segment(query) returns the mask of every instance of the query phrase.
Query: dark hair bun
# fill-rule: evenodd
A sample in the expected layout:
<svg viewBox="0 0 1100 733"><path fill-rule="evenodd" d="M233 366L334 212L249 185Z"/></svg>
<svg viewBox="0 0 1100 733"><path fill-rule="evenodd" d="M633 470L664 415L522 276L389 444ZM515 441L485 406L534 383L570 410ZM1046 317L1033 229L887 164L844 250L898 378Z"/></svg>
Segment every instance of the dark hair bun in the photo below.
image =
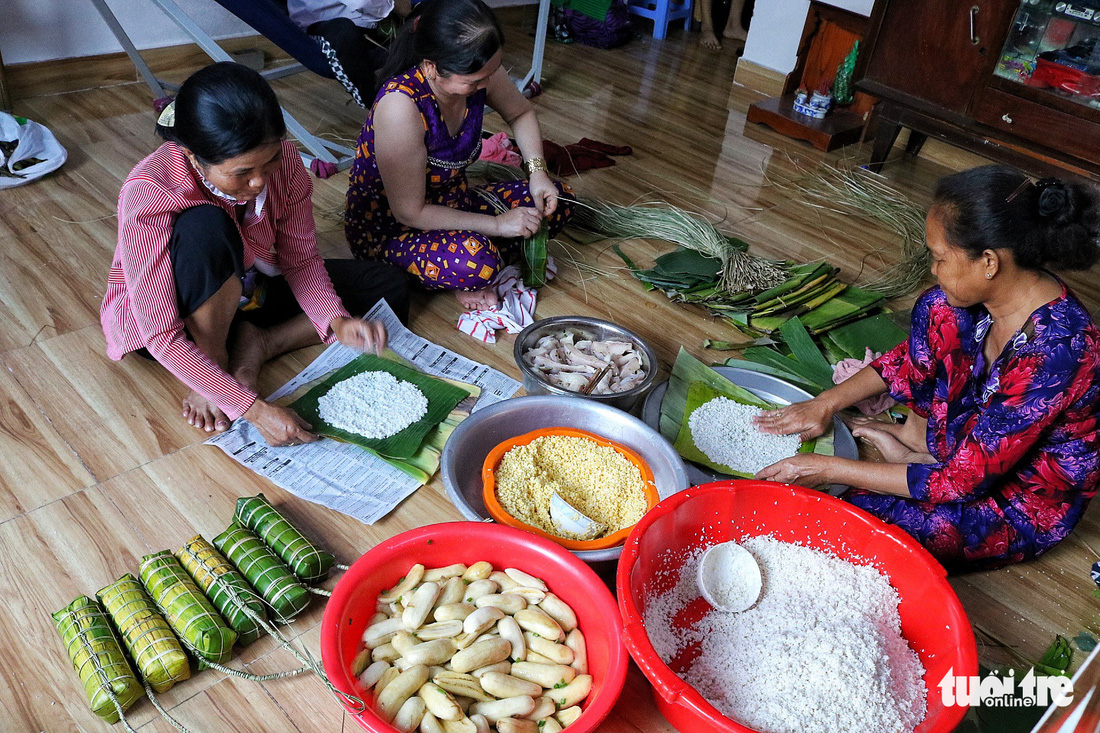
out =
<svg viewBox="0 0 1100 733"><path fill-rule="evenodd" d="M1075 213L1070 194L1063 182L1055 178L1045 178L1034 184L1039 191L1038 200L1038 211L1040 216L1052 220L1060 224L1068 224L1072 219Z"/></svg>
<svg viewBox="0 0 1100 733"><path fill-rule="evenodd" d="M1086 269L1100 261L1100 196L1094 187L1078 182L1066 182L1050 176L1032 184L1019 172L1005 166L990 165L965 171L941 179L935 193L933 206L940 212L949 244L965 249L973 259L986 250L1010 250L1018 267L1034 270L1042 269L1073 270Z"/></svg>

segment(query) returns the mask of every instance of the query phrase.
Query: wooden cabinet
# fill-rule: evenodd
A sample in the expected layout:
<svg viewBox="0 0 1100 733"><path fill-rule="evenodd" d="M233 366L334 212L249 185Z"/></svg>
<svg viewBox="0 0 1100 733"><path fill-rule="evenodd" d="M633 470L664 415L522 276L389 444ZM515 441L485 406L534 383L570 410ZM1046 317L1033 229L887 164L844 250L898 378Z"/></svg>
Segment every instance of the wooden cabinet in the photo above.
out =
<svg viewBox="0 0 1100 733"><path fill-rule="evenodd" d="M871 169L879 170L903 126L911 129L909 150L916 153L928 135L1038 174L1067 172L1100 179L1100 0L877 0L871 18L866 52L860 62L858 88L881 99Z"/></svg>

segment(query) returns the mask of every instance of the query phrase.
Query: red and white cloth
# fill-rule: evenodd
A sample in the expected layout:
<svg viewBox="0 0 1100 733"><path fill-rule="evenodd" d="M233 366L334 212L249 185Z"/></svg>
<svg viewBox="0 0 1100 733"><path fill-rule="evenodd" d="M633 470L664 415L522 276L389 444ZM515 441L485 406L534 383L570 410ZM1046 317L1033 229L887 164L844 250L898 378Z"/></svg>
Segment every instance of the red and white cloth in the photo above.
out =
<svg viewBox="0 0 1100 733"><path fill-rule="evenodd" d="M874 352L868 347L863 360L851 358L839 361L834 367L833 376L833 384L839 384L854 375L882 355ZM855 405L864 415L873 416L883 412L897 404L888 392L881 395L863 400Z"/></svg>
<svg viewBox="0 0 1100 733"><path fill-rule="evenodd" d="M500 298L500 304L494 309L469 311L460 316L457 325L457 329L487 344L496 344L496 331L504 330L512 334L518 333L533 322L537 298L537 290L523 284L519 268L513 265L500 270L492 285ZM547 260L547 281L551 280L556 274L556 267L551 257Z"/></svg>

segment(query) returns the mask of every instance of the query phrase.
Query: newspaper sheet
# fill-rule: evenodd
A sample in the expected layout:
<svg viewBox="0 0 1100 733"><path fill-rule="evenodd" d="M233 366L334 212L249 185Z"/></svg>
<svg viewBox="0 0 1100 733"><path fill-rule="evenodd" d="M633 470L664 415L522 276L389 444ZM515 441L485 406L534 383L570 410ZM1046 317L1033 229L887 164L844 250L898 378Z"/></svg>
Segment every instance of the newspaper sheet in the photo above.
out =
<svg viewBox="0 0 1100 733"><path fill-rule="evenodd" d="M238 462L299 497L328 507L371 524L385 516L421 485L420 481L360 447L324 438L314 443L278 448L269 447L256 428L240 418L226 431L207 440ZM382 321L387 330L391 349L419 369L434 376L470 383L483 390L473 411L513 396L520 387L520 383L495 369L466 358L416 335L401 323L385 301L381 301L367 314L366 319ZM357 356L356 351L335 343L295 377L271 395L269 401L278 399L346 364Z"/></svg>

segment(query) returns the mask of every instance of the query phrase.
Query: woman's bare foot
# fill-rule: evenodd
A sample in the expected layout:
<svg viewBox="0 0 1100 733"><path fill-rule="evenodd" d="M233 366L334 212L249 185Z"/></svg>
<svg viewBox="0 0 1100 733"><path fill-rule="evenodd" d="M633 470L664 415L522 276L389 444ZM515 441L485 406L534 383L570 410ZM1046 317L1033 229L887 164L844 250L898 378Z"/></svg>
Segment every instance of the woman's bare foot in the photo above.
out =
<svg viewBox="0 0 1100 733"><path fill-rule="evenodd" d="M880 453L885 462L902 464L915 463L933 463L934 461L930 454L913 451L892 434L880 428L866 425L855 428L852 432L853 436L870 444ZM889 425L883 422L883 426Z"/></svg>
<svg viewBox="0 0 1100 733"><path fill-rule="evenodd" d="M236 326L229 352L229 373L237 380L247 387L254 390L257 384L261 368L272 356L267 331L243 320Z"/></svg>
<svg viewBox="0 0 1100 733"><path fill-rule="evenodd" d="M743 41L747 40L747 30L741 27L739 15L735 20L732 16L723 31L722 37L728 40Z"/></svg>
<svg viewBox="0 0 1100 733"><path fill-rule="evenodd" d="M208 433L228 429L229 421L226 415L212 402L196 392L192 391L182 401L183 410L182 415L189 424Z"/></svg>
<svg viewBox="0 0 1100 733"><path fill-rule="evenodd" d="M471 291L455 291L455 296L461 306L467 311L478 310L488 310L499 306L499 298L496 292L491 287L479 290Z"/></svg>
<svg viewBox="0 0 1100 733"><path fill-rule="evenodd" d="M711 30L703 30L699 43L700 46L706 49L713 50L721 50L721 43L714 32Z"/></svg>

